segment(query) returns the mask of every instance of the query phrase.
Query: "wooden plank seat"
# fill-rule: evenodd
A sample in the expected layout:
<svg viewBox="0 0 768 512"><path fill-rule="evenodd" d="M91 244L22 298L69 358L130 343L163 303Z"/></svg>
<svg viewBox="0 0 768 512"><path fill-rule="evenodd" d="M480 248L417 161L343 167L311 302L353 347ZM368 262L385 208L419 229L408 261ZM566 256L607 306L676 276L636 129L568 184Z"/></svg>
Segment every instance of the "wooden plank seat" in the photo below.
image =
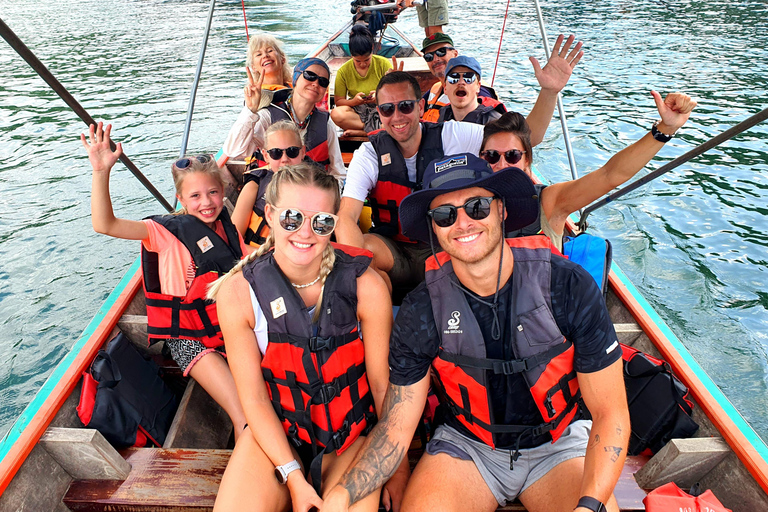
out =
<svg viewBox="0 0 768 512"><path fill-rule="evenodd" d="M128 477L123 481L87 480L74 480L62 501L73 511L94 512L186 512L211 511L222 475L232 450L229 450L132 448L121 452L132 468ZM636 485L633 475L647 461L647 457L629 457L615 490L615 494L622 511L643 511L642 502L645 492ZM516 502L500 509L506 511L525 511L520 503ZM409 457L413 466L418 456L410 452Z"/></svg>

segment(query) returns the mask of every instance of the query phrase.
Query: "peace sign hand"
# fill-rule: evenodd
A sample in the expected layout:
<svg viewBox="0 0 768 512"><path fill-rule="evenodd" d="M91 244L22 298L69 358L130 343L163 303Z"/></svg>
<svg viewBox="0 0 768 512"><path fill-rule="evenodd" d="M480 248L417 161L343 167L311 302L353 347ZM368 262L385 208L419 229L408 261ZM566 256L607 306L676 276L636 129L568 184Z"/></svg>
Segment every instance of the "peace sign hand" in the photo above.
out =
<svg viewBox="0 0 768 512"><path fill-rule="evenodd" d="M261 99L261 89L264 81L265 73L260 72L258 80L254 78L253 73L249 67L246 67L247 77L248 75L248 81L244 88L245 103L246 107L254 113L258 111Z"/></svg>
<svg viewBox="0 0 768 512"><path fill-rule="evenodd" d="M385 74L388 74L394 71L403 71L404 67L404 61L400 60L399 64L397 59L394 55L392 58L392 66L391 68L387 70Z"/></svg>
<svg viewBox="0 0 768 512"><path fill-rule="evenodd" d="M529 58L534 67L535 75L542 89L547 89L557 93L561 91L569 81L573 68L577 65L584 53L581 49L583 44L580 40L573 49L570 49L575 39L574 35L570 35L561 49L561 44L563 43L564 35L560 34L557 39L547 63L542 69L537 59L533 57Z"/></svg>

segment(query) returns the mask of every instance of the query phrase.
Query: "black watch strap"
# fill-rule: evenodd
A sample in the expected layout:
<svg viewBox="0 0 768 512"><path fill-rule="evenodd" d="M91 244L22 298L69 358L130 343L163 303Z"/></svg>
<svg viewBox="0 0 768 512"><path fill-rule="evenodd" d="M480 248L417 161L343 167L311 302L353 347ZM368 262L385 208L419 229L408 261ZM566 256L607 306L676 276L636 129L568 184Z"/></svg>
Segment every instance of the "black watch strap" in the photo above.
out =
<svg viewBox="0 0 768 512"><path fill-rule="evenodd" d="M670 135L665 134L658 130L657 126L660 122L658 121L654 123L651 129L651 134L654 139L660 142L665 143L670 141L674 136L674 134Z"/></svg>
<svg viewBox="0 0 768 512"><path fill-rule="evenodd" d="M605 507L603 503L596 499L592 497L587 496L583 496L578 500L577 508L580 507L586 508L594 512L605 512Z"/></svg>

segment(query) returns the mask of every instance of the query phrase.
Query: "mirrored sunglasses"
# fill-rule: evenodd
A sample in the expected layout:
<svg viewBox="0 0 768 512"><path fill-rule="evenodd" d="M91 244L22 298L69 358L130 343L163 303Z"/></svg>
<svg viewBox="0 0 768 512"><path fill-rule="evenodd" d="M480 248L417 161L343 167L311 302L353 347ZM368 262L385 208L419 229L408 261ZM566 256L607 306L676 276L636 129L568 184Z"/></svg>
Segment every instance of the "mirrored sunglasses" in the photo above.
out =
<svg viewBox="0 0 768 512"><path fill-rule="evenodd" d="M301 148L297 146L292 146L287 148L274 148L266 150L272 160L278 160L282 158L284 151L288 158L294 159L298 157L300 152Z"/></svg>
<svg viewBox="0 0 768 512"><path fill-rule="evenodd" d="M210 155L198 155L193 157L187 157L177 160L174 164L176 168L181 169L186 169L191 165L193 160L196 160L202 164L205 164L211 161L212 159Z"/></svg>
<svg viewBox="0 0 768 512"><path fill-rule="evenodd" d="M425 52L423 55L424 60L427 62L431 62L435 56L443 58L449 50L456 50L452 47L448 46L447 47L443 47L436 50L432 52Z"/></svg>
<svg viewBox="0 0 768 512"><path fill-rule="evenodd" d="M437 226L444 228L451 226L456 222L458 215L458 209L463 208L470 219L477 220L481 220L487 218L490 214L492 201L499 198L496 196L490 197L480 197L470 198L463 206L444 205L432 209L427 212L428 217L434 221Z"/></svg>
<svg viewBox="0 0 768 512"><path fill-rule="evenodd" d="M517 164L525 153L525 151L514 149L501 153L495 150L485 150L480 153L480 157L487 161L489 164L493 165L497 163L503 155L506 162L511 165Z"/></svg>
<svg viewBox="0 0 768 512"><path fill-rule="evenodd" d="M292 232L300 230L307 216L301 210L294 208L284 208L279 211L279 224L285 231ZM317 212L310 217L310 224L314 233L320 236L327 236L331 235L335 228L338 217L332 214L323 212Z"/></svg>
<svg viewBox="0 0 768 512"><path fill-rule="evenodd" d="M309 70L305 70L302 74L303 78L310 82L318 81L319 85L324 88L328 87L330 82L329 78L323 77Z"/></svg>
<svg viewBox="0 0 768 512"><path fill-rule="evenodd" d="M458 83L460 79L464 78L463 79L466 84L471 84L475 82L477 78L477 74L472 71L462 73L458 72L452 72L447 75L446 78L447 83L454 84Z"/></svg>
<svg viewBox="0 0 768 512"><path fill-rule="evenodd" d="M379 114L383 117L391 117L395 112L395 110L399 110L402 114L407 115L412 113L415 109L417 102L416 100L404 100L397 103L384 103L378 105Z"/></svg>

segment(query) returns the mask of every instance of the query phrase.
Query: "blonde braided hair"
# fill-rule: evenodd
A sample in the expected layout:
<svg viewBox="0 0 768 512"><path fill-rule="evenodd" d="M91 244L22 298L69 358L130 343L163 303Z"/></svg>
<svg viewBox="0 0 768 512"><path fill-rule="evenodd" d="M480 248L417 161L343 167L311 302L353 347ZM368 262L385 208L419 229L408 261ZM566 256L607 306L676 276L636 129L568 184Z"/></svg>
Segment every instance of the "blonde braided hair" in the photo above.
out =
<svg viewBox="0 0 768 512"><path fill-rule="evenodd" d="M293 186L309 186L333 194L333 212L328 212L336 214L340 206L340 194L337 180L323 169L313 163L300 163L295 165L282 167L280 172L274 174L265 192L265 202L273 206L279 201L280 191L284 185ZM208 297L211 301L215 299L223 283L231 277L241 271L243 267L260 256L267 253L274 245L274 237L271 229L264 243L255 251L242 260L226 274L210 285L208 291ZM313 321L319 318L325 282L335 263L335 252L330 242L324 249L320 266L321 283L323 287L318 298Z"/></svg>

